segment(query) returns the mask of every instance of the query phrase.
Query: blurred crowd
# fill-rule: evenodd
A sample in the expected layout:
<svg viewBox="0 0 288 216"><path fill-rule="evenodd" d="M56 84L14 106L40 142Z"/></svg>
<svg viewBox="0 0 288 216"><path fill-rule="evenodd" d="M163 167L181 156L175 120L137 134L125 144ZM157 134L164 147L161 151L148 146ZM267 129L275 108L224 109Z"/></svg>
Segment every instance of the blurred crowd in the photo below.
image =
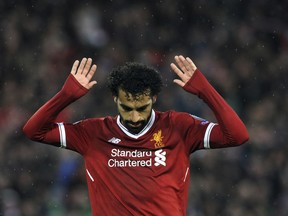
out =
<svg viewBox="0 0 288 216"><path fill-rule="evenodd" d="M240 147L196 152L191 157L191 181L187 216L281 216L288 215L288 133L286 129L288 105L288 28L287 1L229 0L204 1L174 0L136 1L121 0L115 1L61 0L57 1L13 0L0 1L0 177L0 216L7 216L85 216L91 215L82 158L74 152L29 141L22 133L22 126L35 111L61 88L75 60L90 56L98 66L95 78L98 83L87 95L64 110L59 117L59 121L75 121L86 118L118 114L106 85L106 77L113 67L128 61L138 61L151 65L160 71L165 85L156 105L157 110L166 110L171 109L188 112L213 121L215 118L209 108L195 96L190 95L172 83L174 76L169 67L174 55L182 54L191 58L212 84L238 113L248 127L250 138L248 143Z"/></svg>

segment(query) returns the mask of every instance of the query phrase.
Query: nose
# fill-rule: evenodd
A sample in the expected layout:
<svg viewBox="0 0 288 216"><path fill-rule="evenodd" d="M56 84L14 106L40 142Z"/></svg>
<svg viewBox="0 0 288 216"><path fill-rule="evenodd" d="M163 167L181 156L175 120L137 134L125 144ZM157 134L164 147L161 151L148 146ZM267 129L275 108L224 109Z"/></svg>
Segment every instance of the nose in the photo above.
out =
<svg viewBox="0 0 288 216"><path fill-rule="evenodd" d="M131 121L134 122L134 123L139 121L140 120L140 116L139 112L136 111L132 111L131 114Z"/></svg>

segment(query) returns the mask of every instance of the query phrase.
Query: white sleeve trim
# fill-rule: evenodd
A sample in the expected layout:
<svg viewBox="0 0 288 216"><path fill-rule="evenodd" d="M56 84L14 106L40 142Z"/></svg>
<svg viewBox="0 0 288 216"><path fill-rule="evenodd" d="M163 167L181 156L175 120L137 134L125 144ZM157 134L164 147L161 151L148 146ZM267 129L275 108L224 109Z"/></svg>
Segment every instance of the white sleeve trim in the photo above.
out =
<svg viewBox="0 0 288 216"><path fill-rule="evenodd" d="M66 148L67 146L66 139L66 135L65 128L63 123L58 123L57 122L60 136L60 147L62 148Z"/></svg>
<svg viewBox="0 0 288 216"><path fill-rule="evenodd" d="M213 128L216 124L214 123L209 123L209 124L206 130L204 137L204 148L206 149L210 149L210 138L211 132Z"/></svg>

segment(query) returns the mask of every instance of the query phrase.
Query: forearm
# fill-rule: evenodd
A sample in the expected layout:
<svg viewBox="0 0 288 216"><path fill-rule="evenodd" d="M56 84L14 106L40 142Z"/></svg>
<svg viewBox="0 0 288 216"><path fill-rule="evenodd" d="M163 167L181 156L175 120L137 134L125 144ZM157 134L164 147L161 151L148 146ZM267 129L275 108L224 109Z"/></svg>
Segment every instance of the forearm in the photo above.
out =
<svg viewBox="0 0 288 216"><path fill-rule="evenodd" d="M41 142L45 142L47 138L47 133L51 136L56 136L57 134L57 130L52 131L57 127L55 120L60 112L66 107L73 102L82 96L87 93L88 90L82 87L71 74L67 79L62 89L52 98L41 107L27 122L23 127L23 131L26 136L32 140ZM53 137L51 138L53 141Z"/></svg>
<svg viewBox="0 0 288 216"><path fill-rule="evenodd" d="M211 133L210 137L211 147L215 148L239 145L247 141L249 137L247 130L243 122L232 108L228 104L222 97L210 84L200 71L196 70L194 75L184 87L185 90L191 93L196 94L199 98L203 99L206 104L211 108L214 114L217 119L219 125L214 126Z"/></svg>

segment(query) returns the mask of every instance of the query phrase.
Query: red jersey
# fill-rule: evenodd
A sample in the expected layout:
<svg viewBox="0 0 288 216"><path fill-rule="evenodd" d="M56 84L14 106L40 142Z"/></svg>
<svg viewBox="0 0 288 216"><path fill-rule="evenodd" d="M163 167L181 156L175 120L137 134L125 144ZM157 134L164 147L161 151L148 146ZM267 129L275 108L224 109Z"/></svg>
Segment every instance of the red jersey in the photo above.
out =
<svg viewBox="0 0 288 216"><path fill-rule="evenodd" d="M152 110L151 117L145 128L138 134L132 134L121 124L119 116L87 119L73 124L67 123L58 123L54 121L62 109L80 97L87 93L86 89L79 84L71 74L61 91L36 112L25 125L24 130L25 134L33 140L55 145L75 151L81 154L84 159L91 206L93 215L107 216L132 215L158 215L169 216L186 215L189 180L189 155L198 149L204 149L234 146L244 143L248 138L248 133L243 123L232 109L207 81L198 69L197 69L190 81L185 85L184 89L202 98L213 110L218 120L217 124L206 121L186 113L172 111L160 112Z"/></svg>

